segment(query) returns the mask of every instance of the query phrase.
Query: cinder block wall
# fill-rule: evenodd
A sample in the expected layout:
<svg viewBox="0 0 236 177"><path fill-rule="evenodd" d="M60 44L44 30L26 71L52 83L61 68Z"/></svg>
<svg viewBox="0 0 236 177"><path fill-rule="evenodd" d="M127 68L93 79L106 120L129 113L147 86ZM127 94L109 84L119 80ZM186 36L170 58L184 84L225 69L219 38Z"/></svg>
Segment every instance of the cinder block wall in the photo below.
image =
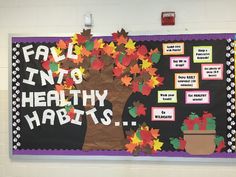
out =
<svg viewBox="0 0 236 177"><path fill-rule="evenodd" d="M84 0L0 0L0 82L1 80L0 89L0 177L40 177L99 176L101 177L110 176L116 177L121 176L133 176L137 177L141 176L190 177L209 176L220 177L224 176L231 177L236 177L236 171L235 164L178 163L174 162L169 163L151 162L84 161L75 160L71 161L67 160L11 160L9 157L9 138L8 95L8 71L9 53L8 33L19 33L56 34L80 32L83 28L83 15L88 12L92 12L94 19L94 26L92 30L95 35L109 35L120 28L124 28L133 35L138 34L172 34L195 33L232 32L236 32L236 17L235 12L236 4L235 0L151 0ZM162 27L160 24L160 13L163 11L171 11L176 11L176 25L172 27Z"/></svg>

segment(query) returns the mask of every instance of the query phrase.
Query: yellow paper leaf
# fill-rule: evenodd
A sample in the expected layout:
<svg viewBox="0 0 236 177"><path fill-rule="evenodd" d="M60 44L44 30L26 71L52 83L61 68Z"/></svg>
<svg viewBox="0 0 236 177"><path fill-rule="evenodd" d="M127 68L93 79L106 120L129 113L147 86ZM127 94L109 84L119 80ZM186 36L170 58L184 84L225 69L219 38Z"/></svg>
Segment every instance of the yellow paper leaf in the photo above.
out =
<svg viewBox="0 0 236 177"><path fill-rule="evenodd" d="M61 53L62 53L62 51L60 47L56 48L58 47L54 47L55 51L58 57Z"/></svg>
<svg viewBox="0 0 236 177"><path fill-rule="evenodd" d="M81 65L79 68L79 70L80 70L82 74L84 74L85 70Z"/></svg>
<svg viewBox="0 0 236 177"><path fill-rule="evenodd" d="M153 89L157 84L158 86L159 82L155 76L151 76L151 80L153 85L152 84Z"/></svg>
<svg viewBox="0 0 236 177"><path fill-rule="evenodd" d="M74 50L73 52L77 55L80 55L82 52L83 47L81 46L75 45Z"/></svg>
<svg viewBox="0 0 236 177"><path fill-rule="evenodd" d="M134 40L131 39L129 39L125 46L127 49L135 49L135 43L137 43L132 41Z"/></svg>
<svg viewBox="0 0 236 177"><path fill-rule="evenodd" d="M77 44L78 42L77 34L74 34L72 38L71 37L72 43L73 44Z"/></svg>
<svg viewBox="0 0 236 177"><path fill-rule="evenodd" d="M96 49L103 48L105 44L103 41L103 39L99 39L97 40L98 39L94 40L94 48Z"/></svg>
<svg viewBox="0 0 236 177"><path fill-rule="evenodd" d="M146 69L152 66L152 63L148 61L148 59L144 60L142 60L142 69Z"/></svg>
<svg viewBox="0 0 236 177"><path fill-rule="evenodd" d="M113 49L112 52L113 53L114 53L116 48L115 44L112 42L108 45Z"/></svg>
<svg viewBox="0 0 236 177"><path fill-rule="evenodd" d="M161 148L163 145L163 143L159 141L159 139L152 141L154 142L153 147L153 148L155 151L160 150L161 150Z"/></svg>
<svg viewBox="0 0 236 177"><path fill-rule="evenodd" d="M132 142L132 144L134 144L138 145L142 143L143 141L138 138L136 134L135 133L134 137L131 138Z"/></svg>

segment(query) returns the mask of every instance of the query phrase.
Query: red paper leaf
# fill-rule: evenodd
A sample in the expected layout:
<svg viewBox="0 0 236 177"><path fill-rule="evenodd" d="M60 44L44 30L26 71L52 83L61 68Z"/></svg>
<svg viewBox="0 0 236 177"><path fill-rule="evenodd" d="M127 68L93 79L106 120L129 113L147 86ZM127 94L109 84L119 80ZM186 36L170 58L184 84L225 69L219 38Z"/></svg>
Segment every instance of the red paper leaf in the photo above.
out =
<svg viewBox="0 0 236 177"><path fill-rule="evenodd" d="M43 62L42 61L42 66L45 70L49 70L50 68L50 62L51 61L47 60Z"/></svg>
<svg viewBox="0 0 236 177"><path fill-rule="evenodd" d="M113 67L113 75L116 77L122 76L120 75L123 73L123 69L119 67L115 67L114 69Z"/></svg>
<svg viewBox="0 0 236 177"><path fill-rule="evenodd" d="M201 116L200 120L201 119L200 123L198 124L199 126L199 130L206 130L207 122L207 120L202 118Z"/></svg>
<svg viewBox="0 0 236 177"><path fill-rule="evenodd" d="M179 150L184 150L186 145L186 141L183 139L182 139L178 142L180 142Z"/></svg>
<svg viewBox="0 0 236 177"><path fill-rule="evenodd" d="M66 83L67 87L70 87L74 85L74 82L72 78L66 78Z"/></svg>
<svg viewBox="0 0 236 177"><path fill-rule="evenodd" d="M98 71L104 68L104 62L100 59L95 59L92 64L91 66L92 68L93 69Z"/></svg>
<svg viewBox="0 0 236 177"><path fill-rule="evenodd" d="M94 56L98 56L101 51L102 50L92 50L91 55Z"/></svg>
<svg viewBox="0 0 236 177"><path fill-rule="evenodd" d="M115 41L117 41L118 37L118 34L116 33L112 33L113 39Z"/></svg>
<svg viewBox="0 0 236 177"><path fill-rule="evenodd" d="M132 59L128 56L125 56L122 61L122 63L124 66L128 66L130 64L131 60Z"/></svg>
<svg viewBox="0 0 236 177"><path fill-rule="evenodd" d="M77 33L78 44L81 44L86 42L86 37L82 35L78 34Z"/></svg>
<svg viewBox="0 0 236 177"><path fill-rule="evenodd" d="M222 149L225 148L225 144L224 141L221 141L219 145L216 149L216 152L221 152Z"/></svg>
<svg viewBox="0 0 236 177"><path fill-rule="evenodd" d="M74 111L71 111L67 113L70 117L70 119L74 119L75 118L75 114Z"/></svg>
<svg viewBox="0 0 236 177"><path fill-rule="evenodd" d="M153 139L151 132L150 131L142 130L140 132L141 137L143 141L143 145L145 145L149 143L151 140L152 142L152 137Z"/></svg>
<svg viewBox="0 0 236 177"><path fill-rule="evenodd" d="M194 128L194 124L195 124L193 120L191 120L188 118L184 120L184 122L186 125L188 129L189 130L193 130Z"/></svg>
<svg viewBox="0 0 236 177"><path fill-rule="evenodd" d="M144 84L142 90L142 94L146 96L147 96L151 93L151 89L148 85Z"/></svg>
<svg viewBox="0 0 236 177"><path fill-rule="evenodd" d="M208 111L204 111L202 117L204 119L208 118L212 118L214 116L212 114L207 112Z"/></svg>
<svg viewBox="0 0 236 177"><path fill-rule="evenodd" d="M139 90L139 83L135 81L133 81L132 84L132 89L134 93L138 92Z"/></svg>
<svg viewBox="0 0 236 177"><path fill-rule="evenodd" d="M160 77L160 75L157 75L157 81L160 83L156 86L163 85L164 77Z"/></svg>
<svg viewBox="0 0 236 177"><path fill-rule="evenodd" d="M145 55L148 51L146 47L147 46L142 45L142 46L138 48L138 53L141 55Z"/></svg>
<svg viewBox="0 0 236 177"><path fill-rule="evenodd" d="M146 114L146 110L147 108L142 104L141 103L137 109L137 113L140 117L142 115L145 116Z"/></svg>

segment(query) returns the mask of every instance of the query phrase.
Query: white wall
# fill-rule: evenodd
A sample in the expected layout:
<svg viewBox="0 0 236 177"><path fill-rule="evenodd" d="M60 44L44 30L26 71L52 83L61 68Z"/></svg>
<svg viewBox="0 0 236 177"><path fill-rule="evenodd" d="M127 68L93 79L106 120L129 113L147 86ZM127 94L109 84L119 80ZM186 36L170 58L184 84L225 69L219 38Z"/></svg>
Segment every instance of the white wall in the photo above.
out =
<svg viewBox="0 0 236 177"><path fill-rule="evenodd" d="M109 35L113 32L123 27L132 34L156 34L179 33L200 33L223 32L236 32L236 17L235 12L236 4L236 0L142 0L58 0L0 0L0 75L1 80L0 89L0 177L43 177L86 176L137 176L163 176L167 177L178 176L184 177L211 176L217 177L224 176L231 177L236 176L236 171L235 164L210 164L188 163L168 163L128 162L98 162L90 161L86 162L78 161L41 161L33 160L22 161L10 160L9 155L8 107L8 97L7 93L8 87L8 33L39 33L43 34L48 33L69 33L80 32L83 28L83 15L87 12L91 12L94 17L94 22L93 33L99 35ZM174 10L177 17L175 26L171 27L164 27L160 26L160 12Z"/></svg>

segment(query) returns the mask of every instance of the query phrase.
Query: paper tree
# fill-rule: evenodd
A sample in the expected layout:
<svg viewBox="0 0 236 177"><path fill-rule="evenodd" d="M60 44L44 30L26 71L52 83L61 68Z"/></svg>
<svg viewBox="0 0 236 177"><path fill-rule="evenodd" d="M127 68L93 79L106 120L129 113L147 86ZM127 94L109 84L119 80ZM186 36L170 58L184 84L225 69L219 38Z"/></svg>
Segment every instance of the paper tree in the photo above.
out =
<svg viewBox="0 0 236 177"><path fill-rule="evenodd" d="M62 84L54 86L56 90L68 90L72 89L85 90L97 89L102 90L106 89L110 91L107 98L112 104L112 108L113 112L112 123L110 126L106 126L99 124L95 125L90 118L87 118L87 129L84 146L83 147L84 150L97 149L124 149L125 139L124 133L121 126L114 126L114 122L122 122L122 114L124 106L127 100L132 93L140 92L144 96L148 96L154 88L162 84L163 80L164 79L157 74L157 68L153 66L158 63L160 59L160 53L157 48L149 50L145 45L137 45L135 41L128 37L128 33L123 29L122 30L112 34L113 40L110 42L105 41L101 38L92 38L91 31L89 30L85 30L80 34L75 34L70 40L66 41L61 40L56 43L55 50L58 56L64 55L68 52L69 44L73 44L73 55L77 55L76 59L65 58L64 60L56 62L54 58L50 55L48 60L42 63L42 67L47 70L51 69L53 73L57 73L60 68L66 70L70 73L73 68L78 68L81 72L83 76L83 82L79 84L75 84L69 73L64 76ZM69 112L73 118L73 112L69 111ZM87 105L85 109L90 108Z"/></svg>

